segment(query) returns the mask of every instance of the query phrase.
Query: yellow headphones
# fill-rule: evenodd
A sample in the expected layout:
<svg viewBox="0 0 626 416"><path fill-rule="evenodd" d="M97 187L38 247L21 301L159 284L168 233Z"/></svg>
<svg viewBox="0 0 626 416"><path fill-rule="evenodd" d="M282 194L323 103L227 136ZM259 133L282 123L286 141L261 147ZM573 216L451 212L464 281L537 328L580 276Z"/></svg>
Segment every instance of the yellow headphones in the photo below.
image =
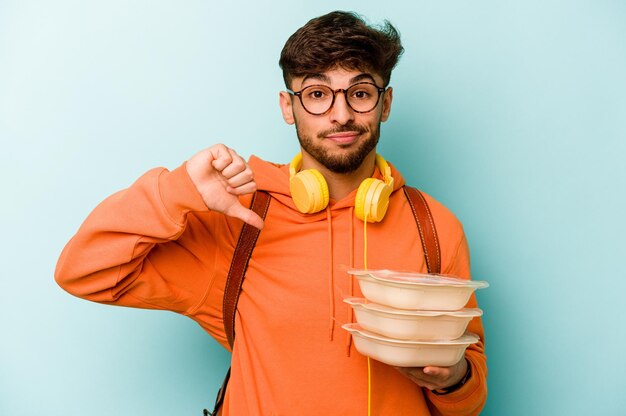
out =
<svg viewBox="0 0 626 416"><path fill-rule="evenodd" d="M329 193L328 186L322 174L315 169L308 169L300 171L302 164L302 154L298 153L289 164L290 180L290 188L291 196L297 208L300 212L309 214L318 212L326 208L329 202ZM390 194L393 190L393 179L389 165L380 155L376 153L376 164L383 176L383 180L372 178L365 179L359 186L355 199L355 215L363 222L367 216L367 222L380 222L384 217L388 207Z"/></svg>

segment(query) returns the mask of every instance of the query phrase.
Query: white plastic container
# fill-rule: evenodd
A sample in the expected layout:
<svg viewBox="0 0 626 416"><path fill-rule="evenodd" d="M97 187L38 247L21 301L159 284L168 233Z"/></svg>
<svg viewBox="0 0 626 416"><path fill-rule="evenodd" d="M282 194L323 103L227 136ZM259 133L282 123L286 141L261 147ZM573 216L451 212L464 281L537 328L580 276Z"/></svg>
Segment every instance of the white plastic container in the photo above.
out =
<svg viewBox="0 0 626 416"><path fill-rule="evenodd" d="M341 326L352 334L356 349L362 354L389 365L401 367L411 367L440 366L445 367L454 365L462 358L467 347L479 340L478 336L469 333L455 340L445 341L415 341L395 340L374 334L361 328L359 324L354 323Z"/></svg>
<svg viewBox="0 0 626 416"><path fill-rule="evenodd" d="M397 272L389 270L348 270L348 273L357 277L361 291L367 300L371 302L396 308L414 310L452 311L462 309L467 303L472 293L477 289L488 287L488 282L461 279L442 275L434 275L415 273Z"/></svg>
<svg viewBox="0 0 626 416"><path fill-rule="evenodd" d="M343 301L351 305L355 313L357 322L366 330L387 337L402 340L415 340L424 341L447 340L459 338L464 334L468 324L473 317L482 316L482 311L477 308L468 308L455 311L420 311L397 309L382 305L371 303L362 298L348 298Z"/></svg>

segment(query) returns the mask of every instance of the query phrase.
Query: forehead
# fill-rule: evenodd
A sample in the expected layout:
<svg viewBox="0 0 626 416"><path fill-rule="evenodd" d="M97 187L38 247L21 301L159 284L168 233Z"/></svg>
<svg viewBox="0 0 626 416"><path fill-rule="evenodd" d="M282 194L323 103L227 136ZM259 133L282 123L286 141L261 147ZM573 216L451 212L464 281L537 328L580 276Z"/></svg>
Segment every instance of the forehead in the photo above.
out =
<svg viewBox="0 0 626 416"><path fill-rule="evenodd" d="M317 73L311 73L303 76L295 77L292 82L293 87L297 89L311 85L319 84L328 85L334 88L346 88L351 85L358 82L373 82L378 85L382 85L382 78L377 74L373 72L357 70L347 70L339 68Z"/></svg>

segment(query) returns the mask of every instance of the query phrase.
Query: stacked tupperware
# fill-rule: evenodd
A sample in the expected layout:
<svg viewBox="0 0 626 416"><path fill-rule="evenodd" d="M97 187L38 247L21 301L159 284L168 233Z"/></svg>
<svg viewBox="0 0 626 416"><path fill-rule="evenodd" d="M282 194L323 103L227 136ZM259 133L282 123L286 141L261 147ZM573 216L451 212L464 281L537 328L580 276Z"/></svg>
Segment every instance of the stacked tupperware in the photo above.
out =
<svg viewBox="0 0 626 416"><path fill-rule="evenodd" d="M343 325L353 336L356 349L362 354L387 364L401 367L450 366L459 361L463 356L466 348L479 340L477 335L465 332L471 319L483 315L479 308L464 308L474 290L488 286L487 282L461 279L447 276L398 272L387 270L348 270L358 279L361 291L366 298L350 298L343 300L352 306L355 313L357 322Z"/></svg>

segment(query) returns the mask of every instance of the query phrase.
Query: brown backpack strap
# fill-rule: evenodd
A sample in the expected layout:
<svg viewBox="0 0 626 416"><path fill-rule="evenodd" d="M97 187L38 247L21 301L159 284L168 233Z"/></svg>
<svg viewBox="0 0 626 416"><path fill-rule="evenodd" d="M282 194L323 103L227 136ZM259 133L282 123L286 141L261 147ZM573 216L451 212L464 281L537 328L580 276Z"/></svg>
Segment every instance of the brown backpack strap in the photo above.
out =
<svg viewBox="0 0 626 416"><path fill-rule="evenodd" d="M224 291L223 306L223 322L227 340L232 350L234 344L235 334L234 330L235 322L235 315L241 289L250 258L261 230L248 224L244 223L234 252ZM265 219L271 199L269 193L262 191L257 191L253 196L250 207L256 214ZM231 371L229 368L222 385L217 394L213 412L204 409L203 415L218 415L220 413Z"/></svg>
<svg viewBox="0 0 626 416"><path fill-rule="evenodd" d="M428 273L433 274L437 274L441 273L441 259L439 242L433 218L431 212L425 199L421 192L415 188L404 186L404 191L414 216L418 229L420 235L427 267Z"/></svg>
<svg viewBox="0 0 626 416"><path fill-rule="evenodd" d="M234 330L237 305L242 285L251 255L256 243L260 230L257 228L245 223L242 229L235 249L226 283L223 304L223 319L225 331L228 342L232 350L234 343L235 334ZM263 191L259 191L254 194L251 204L251 209L262 218L265 218L271 199L269 193Z"/></svg>
<svg viewBox="0 0 626 416"><path fill-rule="evenodd" d="M222 385L218 391L215 402L213 411L211 413L208 409L203 409L203 416L218 416L220 415L225 396L226 388L228 384L230 377L231 372L231 368L229 367L224 379Z"/></svg>

